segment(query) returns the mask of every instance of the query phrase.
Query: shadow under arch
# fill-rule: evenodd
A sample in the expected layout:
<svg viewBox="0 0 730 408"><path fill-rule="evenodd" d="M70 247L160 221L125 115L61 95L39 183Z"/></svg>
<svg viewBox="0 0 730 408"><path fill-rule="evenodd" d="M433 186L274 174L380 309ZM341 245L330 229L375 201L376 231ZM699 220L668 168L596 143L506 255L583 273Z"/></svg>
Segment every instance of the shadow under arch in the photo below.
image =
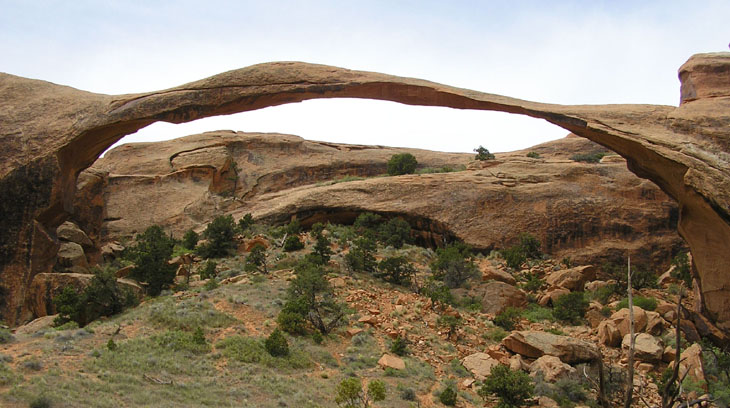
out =
<svg viewBox="0 0 730 408"><path fill-rule="evenodd" d="M539 103L448 86L423 80L296 62L278 62L262 64L227 72L167 90L140 94L113 96L93 94L45 83L46 90L59 96L54 101L57 115L76 116L78 120L49 124L47 129L28 143L42 152L28 162L18 162L9 151L0 157L9 161L0 173L4 177L15 168L41 166L48 171L39 176L52 184L50 196L39 201L35 209L29 203L19 221L27 224L40 223L46 234L60 224L72 208L76 178L81 171L91 165L101 153L122 137L157 121L181 123L209 116L224 115L317 98L360 98L386 100L405 104L507 112L546 120L573 133L598 143L626 158L630 170L641 177L650 179L680 204L679 232L692 249L708 314L714 320L724 322L724 329L730 331L730 287L730 261L715 256L730 249L730 191L725 170L686 152L687 145L707 152L713 147L696 137L698 130L686 125L687 119L680 114L700 105L685 104L679 107L648 105L587 105L569 106ZM37 252L48 247L31 245L30 251L17 250L14 260L30 263L30 272L25 274L26 285L41 268L34 268L30 261L44 257ZM17 246L20 237L37 236L26 232L29 227L21 226L15 229L21 232L5 241ZM38 94L21 95L9 94L10 103L15 98L26 104ZM18 119L11 126L31 134L34 129ZM33 82L33 86L40 87L35 81L3 75L1 81Z"/></svg>

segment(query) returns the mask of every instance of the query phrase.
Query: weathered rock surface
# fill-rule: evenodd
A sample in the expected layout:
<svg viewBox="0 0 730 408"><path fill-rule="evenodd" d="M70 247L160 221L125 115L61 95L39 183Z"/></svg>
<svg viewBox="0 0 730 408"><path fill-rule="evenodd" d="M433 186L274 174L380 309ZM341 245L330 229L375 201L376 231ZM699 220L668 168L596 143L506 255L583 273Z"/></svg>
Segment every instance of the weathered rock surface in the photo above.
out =
<svg viewBox="0 0 730 408"><path fill-rule="evenodd" d="M493 367L500 364L497 360L485 353L475 353L465 357L462 360L462 364L468 371L472 373L477 380L483 380L489 376Z"/></svg>
<svg viewBox="0 0 730 408"><path fill-rule="evenodd" d="M92 242L86 234L85 232L80 229L77 225L67 221L62 224L58 228L56 232L59 239L78 244L82 246L89 247L93 246Z"/></svg>
<svg viewBox="0 0 730 408"><path fill-rule="evenodd" d="M660 339L646 333L637 333L635 340L635 352L634 356L636 360L647 362L658 362L662 360L664 350L664 346ZM623 337L622 344L622 348L625 351L629 349L631 335L629 333Z"/></svg>
<svg viewBox="0 0 730 408"><path fill-rule="evenodd" d="M538 373L542 373L544 380L552 383L563 377L572 373L576 372L576 369L569 365L562 362L558 357L547 355L543 355L533 362L530 367L530 376L534 377L538 375Z"/></svg>
<svg viewBox="0 0 730 408"><path fill-rule="evenodd" d="M586 265L554 272L547 276L546 281L549 285L565 288L571 291L583 291L585 283L595 277L596 272L596 268L590 265Z"/></svg>
<svg viewBox="0 0 730 408"><path fill-rule="evenodd" d="M66 271L76 273L89 273L89 266L82 246L74 242L61 242L58 252L58 266Z"/></svg>
<svg viewBox="0 0 730 408"><path fill-rule="evenodd" d="M505 347L513 352L529 358L538 358L544 355L548 355L557 357L562 361L569 364L592 361L598 358L599 354L598 349L594 344L578 339L572 337L557 335L545 332L544 331L518 331L514 332L501 341Z"/></svg>
<svg viewBox="0 0 730 408"><path fill-rule="evenodd" d="M378 365L385 369L386 368L390 368L398 370L402 370L405 369L405 362L399 357L388 354L384 354L378 361Z"/></svg>
<svg viewBox="0 0 730 408"><path fill-rule="evenodd" d="M457 289L452 292L459 298L465 294L470 297L478 299L482 306L481 311L489 314L496 315L502 312L509 307L521 308L527 305L527 301L526 294L520 289L500 281L491 281L474 287L466 291L463 289Z"/></svg>
<svg viewBox="0 0 730 408"><path fill-rule="evenodd" d="M703 297L703 310L726 331L730 331L730 279L727 273L729 259L715 255L727 252L730 241L730 191L727 129L730 122L730 98L727 94L727 70L730 65L730 53L694 55L680 70L683 83L680 107L641 105L566 106L543 104L445 86L426 81L303 63L269 63L236 70L168 90L143 94L113 96L94 94L40 81L0 73L0 142L0 192L11 200L2 200L0 223L0 265L3 289L3 317L12 324L32 316L23 307L26 290L36 274L49 271L55 262L56 245L55 228L73 213L77 177L80 171L87 167L109 146L122 137L156 121L185 122L207 116L227 114L316 98L353 97L389 100L416 105L439 105L464 109L497 110L545 119L578 135L596 141L626 158L629 168L638 175L650 179L680 204L679 231L691 247ZM213 192L230 187L226 181L231 169L215 168ZM515 185L504 176L502 186Z"/></svg>

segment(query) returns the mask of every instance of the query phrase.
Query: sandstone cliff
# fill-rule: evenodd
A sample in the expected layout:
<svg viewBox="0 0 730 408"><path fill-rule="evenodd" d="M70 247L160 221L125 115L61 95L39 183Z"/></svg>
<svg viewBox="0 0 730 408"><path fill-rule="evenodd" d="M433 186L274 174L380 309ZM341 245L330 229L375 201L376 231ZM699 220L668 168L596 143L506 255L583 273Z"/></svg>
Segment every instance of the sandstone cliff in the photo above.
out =
<svg viewBox="0 0 730 408"><path fill-rule="evenodd" d="M626 169L626 162L618 156L608 156L599 164L576 163L568 158L575 154L606 150L587 140L573 136L518 152L498 154L495 161L473 162L474 154L455 154L406 149L315 142L288 135L238 133L221 130L164 142L123 145L109 152L84 173L107 174L103 196L105 214L102 241L130 237L156 222L179 237L187 228L202 229L214 216L232 212L237 218L248 212L270 223L285 223L295 215L306 225L319 221L351 223L360 212L369 211L391 216L401 216L410 221L425 244L439 245L447 238L459 238L481 250L500 249L515 243L519 234L526 231L540 238L546 251L555 256L569 256L577 262L599 263L624 257L629 250L637 261L658 267L665 264L683 244L676 232L678 208L655 184L638 178ZM470 169L458 172L382 177L389 157L402 151L416 155L421 167ZM525 157L528 150L540 154L538 159ZM340 182L354 176L371 178ZM102 199L86 197L84 201L98 202Z"/></svg>
<svg viewBox="0 0 730 408"><path fill-rule="evenodd" d="M509 112L541 118L611 149L627 159L629 169L641 177L648 178L679 203L679 231L691 248L702 295L702 311L730 332L730 259L722 256L730 245L730 189L728 129L730 122L730 52L694 55L680 70L682 102L679 106L623 105L563 106L532 102L437 84L423 80L302 63L269 63L236 70L163 91L141 94L113 96L94 94L40 81L0 73L0 142L0 190L4 198L0 207L0 262L3 318L11 324L31 317L22 305L26 290L37 273L48 272L53 267L58 246L55 229L72 213L78 174L93 163L100 153L122 137L156 121L184 122L207 116L227 114L316 98L351 97L390 100L408 104Z"/></svg>

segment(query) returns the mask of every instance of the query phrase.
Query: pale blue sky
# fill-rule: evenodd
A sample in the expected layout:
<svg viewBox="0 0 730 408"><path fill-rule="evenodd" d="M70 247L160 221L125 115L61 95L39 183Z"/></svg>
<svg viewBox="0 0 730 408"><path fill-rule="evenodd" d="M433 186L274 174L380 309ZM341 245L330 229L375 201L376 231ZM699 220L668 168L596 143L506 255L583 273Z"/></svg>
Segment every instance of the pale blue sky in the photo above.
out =
<svg viewBox="0 0 730 408"><path fill-rule="evenodd" d="M467 88L545 102L573 104L612 103L647 103L676 105L679 98L677 68L694 52L727 51L730 40L730 1L720 1L560 1L90 1L0 1L0 71L40 79L100 93L127 93L162 89L232 69L267 61L298 60L421 78ZM311 139L350 143L381 144L466 152L481 144L493 151L514 150L564 136L566 132L542 121L504 114L406 106L386 102L354 100L317 100L229 116L202 120L185 125L154 124L123 141L164 139L204 131L222 129L292 133Z"/></svg>

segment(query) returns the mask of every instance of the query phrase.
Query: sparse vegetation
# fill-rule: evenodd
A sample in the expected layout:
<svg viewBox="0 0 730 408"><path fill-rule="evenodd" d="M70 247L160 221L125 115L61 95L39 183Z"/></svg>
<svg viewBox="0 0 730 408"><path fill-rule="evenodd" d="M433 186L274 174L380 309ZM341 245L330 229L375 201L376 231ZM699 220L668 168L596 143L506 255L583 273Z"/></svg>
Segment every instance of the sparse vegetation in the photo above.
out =
<svg viewBox="0 0 730 408"><path fill-rule="evenodd" d="M496 395L499 399L498 407L503 408L511 408L524 406L529 398L531 398L534 392L534 386L529 376L525 373L519 370L515 371L504 365L499 364L491 368L490 376L486 379L478 390L478 394L485 399L490 395Z"/></svg>
<svg viewBox="0 0 730 408"><path fill-rule="evenodd" d="M201 268L199 273L200 277L200 279L206 279L215 278L217 275L217 263L211 260L208 260L205 264L203 268Z"/></svg>
<svg viewBox="0 0 730 408"><path fill-rule="evenodd" d="M407 346L407 340L400 336L397 336L392 343L390 347L390 351L395 354L399 356L404 356L408 353Z"/></svg>
<svg viewBox="0 0 730 408"><path fill-rule="evenodd" d="M480 145L479 147L474 149L473 151L478 154L475 155L475 160L482 161L490 160L494 160L495 159L495 155L489 152L489 150Z"/></svg>
<svg viewBox="0 0 730 408"><path fill-rule="evenodd" d="M539 153L538 153L534 151L531 151L526 154L526 157L535 159L539 159L540 157Z"/></svg>
<svg viewBox="0 0 730 408"><path fill-rule="evenodd" d="M608 154L605 152L596 152L592 153L584 153L572 155L570 159L577 162L592 163L599 163L602 158Z"/></svg>
<svg viewBox="0 0 730 408"><path fill-rule="evenodd" d="M477 269L473 260L473 255L470 248L466 245L461 243L456 243L443 248L437 249L436 253L437 257L430 265L434 278L443 281L446 286L450 288L456 288L461 286L469 279L473 277L477 274Z"/></svg>
<svg viewBox="0 0 730 408"><path fill-rule="evenodd" d="M377 263L374 254L378 246L370 236L364 235L356 240L349 253L345 255L345 261L350 270L361 272L374 272L377 268Z"/></svg>
<svg viewBox="0 0 730 408"><path fill-rule="evenodd" d="M284 251L289 252L296 251L300 250L304 248L304 244L303 243L298 235L289 235L286 239L283 247Z"/></svg>
<svg viewBox="0 0 730 408"><path fill-rule="evenodd" d="M494 324L508 331L513 331L518 320L522 313L522 310L512 307L508 307L503 311L495 316L494 320Z"/></svg>
<svg viewBox="0 0 730 408"><path fill-rule="evenodd" d="M194 250L199 240L199 236L196 232L190 229L185 232L182 241L182 246L186 249L190 250Z"/></svg>
<svg viewBox="0 0 730 408"><path fill-rule="evenodd" d="M266 260L266 248L262 244L258 243L251 249L245 260L244 270L250 272L257 272L268 273L268 270Z"/></svg>
<svg viewBox="0 0 730 408"><path fill-rule="evenodd" d="M416 159L412 154L408 153L402 153L393 155L387 164L387 171L388 175L393 176L408 174L412 174L415 170L418 163Z"/></svg>
<svg viewBox="0 0 730 408"><path fill-rule="evenodd" d="M238 224L238 231L241 233L245 233L253 226L254 222L253 218L251 213L246 213L243 217L239 219Z"/></svg>
<svg viewBox="0 0 730 408"><path fill-rule="evenodd" d="M563 322L574 324L579 324L581 320L585 315L588 308L589 303L585 296L584 292L572 292L560 296L555 302L553 306L553 314L555 318Z"/></svg>
<svg viewBox="0 0 730 408"><path fill-rule="evenodd" d="M448 384L438 395L439 401L443 404L447 406L455 406L456 404L458 395L453 384Z"/></svg>
<svg viewBox="0 0 730 408"><path fill-rule="evenodd" d="M152 296L158 296L162 289L173 283L176 271L176 266L168 264L174 245L173 240L167 236L160 226L154 225L146 229L144 233L137 235L136 240L136 245L129 247L125 252L126 258L132 261L135 266L130 276L142 282L147 282L147 293Z"/></svg>
<svg viewBox="0 0 730 408"><path fill-rule="evenodd" d="M415 269L406 258L402 256L392 257L383 259L378 265L378 276L389 282L399 285L405 285L410 283L415 275L416 271Z"/></svg>
<svg viewBox="0 0 730 408"><path fill-rule="evenodd" d="M687 252L682 252L672 259L672 264L675 268L671 275L673 277L683 282L687 288L692 288L692 282L691 269Z"/></svg>
<svg viewBox="0 0 730 408"><path fill-rule="evenodd" d="M502 256L505 260L508 266L513 269L519 269L523 263L530 259L538 259L542 257L540 250L541 242L535 237L528 233L523 233L519 235L519 243L502 251Z"/></svg>
<svg viewBox="0 0 730 408"><path fill-rule="evenodd" d="M654 311L658 304L657 299L652 297L634 296L633 301L634 306L637 306L645 310L650 311ZM616 311L628 307L628 298L623 298L616 307Z"/></svg>

